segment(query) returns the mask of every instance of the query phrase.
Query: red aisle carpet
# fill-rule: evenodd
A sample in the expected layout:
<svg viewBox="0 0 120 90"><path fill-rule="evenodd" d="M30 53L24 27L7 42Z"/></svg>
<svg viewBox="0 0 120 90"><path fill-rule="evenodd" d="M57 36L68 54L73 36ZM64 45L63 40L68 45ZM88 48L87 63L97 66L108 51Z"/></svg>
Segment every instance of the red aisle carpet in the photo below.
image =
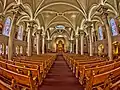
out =
<svg viewBox="0 0 120 90"><path fill-rule="evenodd" d="M63 56L62 55L58 55L57 58L52 67L46 78L43 82L40 88L40 90L84 90L82 86L80 85L78 81L72 73L72 72L68 67L65 61L64 60Z"/></svg>

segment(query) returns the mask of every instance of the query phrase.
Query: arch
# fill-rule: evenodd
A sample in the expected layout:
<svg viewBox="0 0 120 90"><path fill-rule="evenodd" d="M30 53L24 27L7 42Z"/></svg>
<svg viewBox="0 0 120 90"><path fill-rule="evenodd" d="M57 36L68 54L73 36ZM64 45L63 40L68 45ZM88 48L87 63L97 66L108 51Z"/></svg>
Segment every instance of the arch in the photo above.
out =
<svg viewBox="0 0 120 90"><path fill-rule="evenodd" d="M5 14L11 10L13 10L9 8L11 8L17 3L13 2L8 5L7 6L4 4L6 6L3 6L7 8L4 8L4 10L3 14Z"/></svg>
<svg viewBox="0 0 120 90"><path fill-rule="evenodd" d="M97 8L98 5L97 4L93 4L90 8L88 15L88 20L91 20L91 17L94 9Z"/></svg>
<svg viewBox="0 0 120 90"><path fill-rule="evenodd" d="M46 5L43 7L39 9L35 12L35 19L41 11L46 8L50 6L61 4L63 5L67 5L72 7L76 9L82 13L85 18L86 18L86 16L84 12L79 8L76 6L69 3L61 2L56 2Z"/></svg>
<svg viewBox="0 0 120 90"><path fill-rule="evenodd" d="M9 17L7 17L5 21L5 23L3 29L3 35L9 36L9 34L11 30L11 18Z"/></svg>
<svg viewBox="0 0 120 90"><path fill-rule="evenodd" d="M18 29L19 29L18 32L17 39L19 40L23 40L23 26L21 24Z"/></svg>
<svg viewBox="0 0 120 90"><path fill-rule="evenodd" d="M27 3L25 3L24 6L26 10L26 14L30 17L30 20L33 20L33 15L31 5Z"/></svg>
<svg viewBox="0 0 120 90"><path fill-rule="evenodd" d="M51 19L47 26L47 27L51 26L54 22L52 24L52 20L53 21L60 16L55 16L55 17ZM67 17L63 16L62 16L64 19L68 21L68 22L65 23L68 23L69 22L69 25L73 27L74 25L72 23Z"/></svg>
<svg viewBox="0 0 120 90"><path fill-rule="evenodd" d="M114 18L113 17L110 21L111 30L112 32L112 36L114 36L118 35L118 29Z"/></svg>

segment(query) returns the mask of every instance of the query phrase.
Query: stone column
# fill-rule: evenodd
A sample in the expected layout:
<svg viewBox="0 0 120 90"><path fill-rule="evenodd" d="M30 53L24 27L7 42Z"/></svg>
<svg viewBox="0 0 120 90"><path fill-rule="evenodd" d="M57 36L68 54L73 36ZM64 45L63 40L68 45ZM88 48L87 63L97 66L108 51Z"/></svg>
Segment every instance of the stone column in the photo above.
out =
<svg viewBox="0 0 120 90"><path fill-rule="evenodd" d="M108 47L108 54L109 60L113 60L113 56L112 47L112 40L110 27L108 21L108 16L107 18L108 14L108 11L107 13L108 8L103 5L101 5L98 7L98 11L102 17L102 18L104 22L104 23L107 33Z"/></svg>
<svg viewBox="0 0 120 90"><path fill-rule="evenodd" d="M37 31L36 35L37 39L37 55L40 55L40 31Z"/></svg>
<svg viewBox="0 0 120 90"><path fill-rule="evenodd" d="M45 34L42 34L42 54L46 53L45 52Z"/></svg>
<svg viewBox="0 0 120 90"><path fill-rule="evenodd" d="M84 31L82 31L80 32L81 40L81 55L84 55Z"/></svg>
<svg viewBox="0 0 120 90"><path fill-rule="evenodd" d="M51 40L50 39L46 40L48 41L47 48L50 49L50 44Z"/></svg>
<svg viewBox="0 0 120 90"><path fill-rule="evenodd" d="M12 21L11 26L11 30L9 35L8 46L8 60L11 60L13 56L13 52L14 48L13 45L15 34L16 24L19 13L20 7L21 6L17 5L12 9L14 9Z"/></svg>
<svg viewBox="0 0 120 90"><path fill-rule="evenodd" d="M28 29L29 27L28 32L28 37L27 38L28 44L27 49L28 47L28 56L31 56L32 54L32 32L34 27L33 26L33 21L29 21L28 23L29 23Z"/></svg>
<svg viewBox="0 0 120 90"><path fill-rule="evenodd" d="M3 27L4 23L5 15L1 15L0 18L0 22L2 26L0 28L0 34L2 34L2 32L4 25Z"/></svg>
<svg viewBox="0 0 120 90"><path fill-rule="evenodd" d="M78 41L79 35L75 35L76 43L76 54L78 54Z"/></svg>
<svg viewBox="0 0 120 90"><path fill-rule="evenodd" d="M3 51L3 55L6 55L6 44L4 44Z"/></svg>
<svg viewBox="0 0 120 90"><path fill-rule="evenodd" d="M90 50L90 56L93 56L93 51L92 38L92 31L91 33L92 29L92 25L91 27L92 23L91 21L86 21L87 29L89 36L90 48L89 52Z"/></svg>
<svg viewBox="0 0 120 90"><path fill-rule="evenodd" d="M70 43L70 53L74 52L73 51L73 40L71 38Z"/></svg>

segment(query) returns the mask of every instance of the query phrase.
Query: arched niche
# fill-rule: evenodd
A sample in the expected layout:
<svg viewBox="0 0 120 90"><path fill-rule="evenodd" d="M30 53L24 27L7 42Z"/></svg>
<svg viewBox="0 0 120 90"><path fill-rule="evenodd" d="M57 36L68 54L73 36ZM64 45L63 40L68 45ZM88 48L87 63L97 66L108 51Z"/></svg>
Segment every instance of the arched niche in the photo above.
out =
<svg viewBox="0 0 120 90"><path fill-rule="evenodd" d="M115 41L112 43L113 47L113 56L114 60L116 57L117 59L120 54L120 43L117 41Z"/></svg>
<svg viewBox="0 0 120 90"><path fill-rule="evenodd" d="M104 45L102 44L101 43L98 47L98 55L103 57L104 55Z"/></svg>

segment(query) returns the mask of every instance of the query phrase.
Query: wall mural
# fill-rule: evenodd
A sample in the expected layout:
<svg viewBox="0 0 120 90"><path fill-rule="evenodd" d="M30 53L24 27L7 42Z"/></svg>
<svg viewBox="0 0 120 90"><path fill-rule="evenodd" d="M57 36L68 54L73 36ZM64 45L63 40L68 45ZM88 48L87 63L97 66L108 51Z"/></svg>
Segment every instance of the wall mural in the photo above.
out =
<svg viewBox="0 0 120 90"><path fill-rule="evenodd" d="M98 34L99 40L103 40L103 34L102 27L101 25L98 29Z"/></svg>
<svg viewBox="0 0 120 90"><path fill-rule="evenodd" d="M112 18L110 21L111 31L112 29L112 35L114 36L118 35L118 31L116 23L114 19Z"/></svg>
<svg viewBox="0 0 120 90"><path fill-rule="evenodd" d="M11 28L10 29L11 23L11 19L8 17L5 22L3 30L3 35L9 36L9 35Z"/></svg>

